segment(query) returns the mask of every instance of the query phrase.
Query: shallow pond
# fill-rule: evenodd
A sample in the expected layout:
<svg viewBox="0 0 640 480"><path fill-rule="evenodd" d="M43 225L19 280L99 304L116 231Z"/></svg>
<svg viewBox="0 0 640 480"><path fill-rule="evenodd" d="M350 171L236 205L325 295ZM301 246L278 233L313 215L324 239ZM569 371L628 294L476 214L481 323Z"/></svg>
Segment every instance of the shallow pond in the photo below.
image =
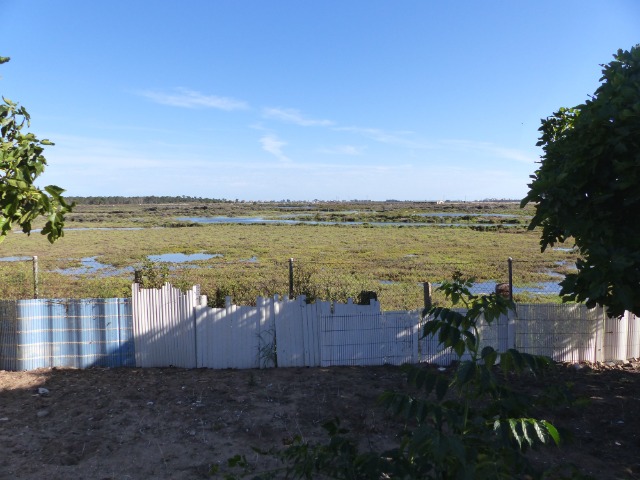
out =
<svg viewBox="0 0 640 480"><path fill-rule="evenodd" d="M427 213L413 214L414 216L427 217L493 217L510 218L514 218L518 215L510 214L505 214L483 213L476 213L470 212L468 213Z"/></svg>
<svg viewBox="0 0 640 480"><path fill-rule="evenodd" d="M0 261L5 262L9 262L28 261L32 261L34 257L20 256L11 256L7 257L4 257L0 258Z"/></svg>
<svg viewBox="0 0 640 480"><path fill-rule="evenodd" d="M281 219L267 219L260 217L234 217L218 216L216 217L181 217L177 218L178 221L208 224L284 224L293 225L297 224L312 225L358 225L381 226L416 226L439 227L485 227L492 226L488 224L472 223L432 223L410 222L380 222L348 221L319 221L303 220ZM505 224L501 227L516 227L519 225Z"/></svg>
<svg viewBox="0 0 640 480"><path fill-rule="evenodd" d="M540 282L533 285L522 287L513 286L513 293L527 293L535 295L552 295L559 294L561 288L558 282L548 281L550 282ZM478 295L485 294L489 294L495 292L495 287L498 282L492 281L488 281L484 282L478 282L474 283L470 290L472 294ZM436 287L440 285L438 282L432 285Z"/></svg>
<svg viewBox="0 0 640 480"><path fill-rule="evenodd" d="M536 295L540 295L551 294L555 295L559 294L561 289L560 285L556 282L551 281L549 282L541 282L531 286L525 287L513 287L513 293L528 293Z"/></svg>
<svg viewBox="0 0 640 480"><path fill-rule="evenodd" d="M575 247L553 247L552 249L553 251L568 252L577 252L577 248Z"/></svg>
<svg viewBox="0 0 640 480"><path fill-rule="evenodd" d="M80 260L82 266L78 267L74 267L63 269L55 269L54 272L69 276L97 274L97 276L103 277L116 276L125 273L130 273L134 271L133 267L127 267L119 269L114 268L112 265L102 263L96 260L97 257L85 257Z"/></svg>
<svg viewBox="0 0 640 480"><path fill-rule="evenodd" d="M150 261L157 262L180 263L185 263L194 261L198 261L207 260L213 258L219 258L224 256L221 254L213 254L197 253L193 254L173 253L169 253L169 254L151 255L146 256Z"/></svg>

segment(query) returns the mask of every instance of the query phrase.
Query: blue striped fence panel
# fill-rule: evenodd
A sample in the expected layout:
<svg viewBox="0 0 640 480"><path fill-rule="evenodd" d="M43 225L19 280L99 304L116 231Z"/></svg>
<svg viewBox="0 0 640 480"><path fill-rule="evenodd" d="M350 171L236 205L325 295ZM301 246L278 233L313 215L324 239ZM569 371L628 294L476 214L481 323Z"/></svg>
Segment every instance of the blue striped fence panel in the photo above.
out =
<svg viewBox="0 0 640 480"><path fill-rule="evenodd" d="M23 300L17 302L16 355L15 370L28 370L47 367L67 367L86 368L95 366L108 367L135 366L132 312L130 299L45 299Z"/></svg>
<svg viewBox="0 0 640 480"><path fill-rule="evenodd" d="M12 300L0 300L0 370L15 371L16 369L17 328L16 302Z"/></svg>

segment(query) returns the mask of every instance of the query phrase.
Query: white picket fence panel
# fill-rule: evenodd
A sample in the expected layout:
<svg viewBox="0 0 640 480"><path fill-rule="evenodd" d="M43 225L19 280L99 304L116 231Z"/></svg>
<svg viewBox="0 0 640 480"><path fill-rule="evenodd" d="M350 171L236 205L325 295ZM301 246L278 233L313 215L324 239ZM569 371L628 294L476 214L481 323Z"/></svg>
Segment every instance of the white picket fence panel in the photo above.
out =
<svg viewBox="0 0 640 480"><path fill-rule="evenodd" d="M308 304L303 296L294 299L258 298L255 307L233 305L228 297L226 308L211 308L206 305L206 297L199 295L196 286L185 294L168 284L161 289L140 289L135 283L132 290L133 319L136 365L143 367L173 366L189 368L264 368L276 366L283 367L354 365L360 366L427 362L446 366L458 358L456 354L439 346L436 338L422 336L424 322L419 311L382 312L376 300L367 306L324 302ZM514 347L524 352L549 356L555 360L568 362L618 360L640 356L640 324L635 316L628 314L621 319L608 319L602 309L588 309L581 305L533 304L517 304L517 313L501 317L490 326L483 321L479 323L481 346L490 345L501 351Z"/></svg>

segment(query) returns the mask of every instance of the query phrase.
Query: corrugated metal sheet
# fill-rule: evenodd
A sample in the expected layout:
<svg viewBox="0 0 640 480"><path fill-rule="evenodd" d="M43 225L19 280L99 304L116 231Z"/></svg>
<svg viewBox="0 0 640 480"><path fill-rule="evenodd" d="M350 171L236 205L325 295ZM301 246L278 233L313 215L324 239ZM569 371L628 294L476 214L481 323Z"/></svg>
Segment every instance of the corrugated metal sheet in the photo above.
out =
<svg viewBox="0 0 640 480"><path fill-rule="evenodd" d="M206 306L196 307L197 334L197 366L208 368L257 368L269 366L267 357L268 345L272 341L273 325L273 302L268 299L259 298L257 307L228 305L224 308L210 308ZM265 356L261 357L261 352L265 352Z"/></svg>
<svg viewBox="0 0 640 480"><path fill-rule="evenodd" d="M276 344L278 367L321 366L321 339L320 320L322 315L331 314L331 302L319 301L312 304L307 304L305 296L301 296L294 299L285 299L274 303L274 324L277 340Z"/></svg>
<svg viewBox="0 0 640 480"><path fill-rule="evenodd" d="M334 304L334 314L321 315L321 366L351 365L357 366L380 365L400 365L404 363L416 362L418 358L416 327L420 318L412 312L381 312L378 302L373 302L367 306L355 305L350 302L346 304Z"/></svg>
<svg viewBox="0 0 640 480"><path fill-rule="evenodd" d="M640 357L640 319L636 315L626 312L628 319L628 329L627 344L627 358Z"/></svg>
<svg viewBox="0 0 640 480"><path fill-rule="evenodd" d="M516 348L524 352L548 356L557 361L570 362L589 361L594 362L608 359L604 349L604 312L602 308L587 309L585 305L571 304L518 304L517 309L518 314L516 322ZM623 340L625 345L627 341L625 336ZM608 350L614 350L611 345ZM614 340L609 336L608 341Z"/></svg>
<svg viewBox="0 0 640 480"><path fill-rule="evenodd" d="M35 299L18 301L16 305L17 314L16 333L15 370L28 370L46 367L70 367L85 368L95 366L111 367L126 366L135 366L131 305L130 299Z"/></svg>
<svg viewBox="0 0 640 480"><path fill-rule="evenodd" d="M640 356L640 324L637 317L633 314L625 311L625 315L620 318L605 318L604 322L605 326L604 347L604 360L621 360ZM602 314L604 318L604 310Z"/></svg>
<svg viewBox="0 0 640 480"><path fill-rule="evenodd" d="M200 304L199 288L195 287L184 293L167 283L160 289L144 289L133 283L132 292L132 299L134 318L133 322L136 356L136 365L142 367L163 367L172 366L186 368L196 368L196 341L194 308Z"/></svg>
<svg viewBox="0 0 640 480"><path fill-rule="evenodd" d="M482 316L477 323L479 338L479 348L480 352L485 346L490 346L499 351L504 351L515 346L515 328L512 313L508 316L503 315L488 324ZM454 361L463 360L467 360L471 358L469 353L465 352L461 358L450 348L444 349L440 346L437 335L433 336L423 337L423 330L425 321L421 320L418 325L417 332L419 339L419 362L431 363L443 366L448 366ZM453 309L460 313L465 313L465 309ZM419 316L419 312L414 313Z"/></svg>
<svg viewBox="0 0 640 480"><path fill-rule="evenodd" d="M15 301L0 301L0 369L11 371L16 371L17 328L17 313Z"/></svg>
<svg viewBox="0 0 640 480"><path fill-rule="evenodd" d="M164 289L144 290L133 286L133 299L31 300L0 302L0 368L7 370L28 370L45 367L138 366L144 367L163 366L222 368L251 368L273 366L274 348L279 366L373 365L386 363L427 362L447 365L458 357L449 350L442 350L434 337L421 338L422 322L419 312L381 312L377 303L367 306L321 302L307 305L303 296L293 300L258 299L256 307L232 305L230 299L226 308L210 309L195 288L185 294L167 284ZM549 356L559 361L614 360L640 355L640 325L635 316L629 314L622 320L606 318L602 309L589 310L580 305L564 305L518 304L518 315L499 319L490 326L480 322L481 346L489 344L503 351L514 346L521 351Z"/></svg>

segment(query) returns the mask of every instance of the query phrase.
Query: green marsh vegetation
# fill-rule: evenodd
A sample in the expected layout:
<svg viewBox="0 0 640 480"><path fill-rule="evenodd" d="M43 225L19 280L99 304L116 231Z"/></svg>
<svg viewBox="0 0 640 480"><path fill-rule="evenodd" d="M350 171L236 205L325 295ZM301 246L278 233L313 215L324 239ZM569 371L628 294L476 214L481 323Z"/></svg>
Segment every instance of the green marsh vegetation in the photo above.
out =
<svg viewBox="0 0 640 480"><path fill-rule="evenodd" d="M474 278L490 292L494 283L508 281L507 258L514 258L514 283L519 286L558 281L553 275L573 267L576 253L562 249L540 253L538 232L527 232L525 227L531 211L518 209L517 204L496 202L444 204L410 202L270 203L219 202L215 203L187 202L161 205L145 204L89 205L80 203L68 217L64 237L53 246L37 235L12 234L0 248L0 257L37 255L39 259L39 295L43 298L129 297L135 269L142 267L148 255L208 253L214 258L184 263L169 263L169 281L184 289L198 283L213 305L220 305L228 294L237 304L252 304L258 295L288 294L289 259L294 258L294 291L296 295L305 294L308 298L344 301L349 297L356 299L362 290L376 291L384 310L420 308L423 304L422 281L441 282L457 271ZM31 262L0 262L1 293L3 298L30 298L34 292ZM193 218L221 216L237 218L286 219L311 219L329 224L196 223ZM516 301L557 301L557 295L548 296L516 294ZM444 226L417 226L432 220ZM393 223L393 226L372 226L374 222ZM103 268L87 268L92 262ZM443 301L436 293L435 302Z"/></svg>

